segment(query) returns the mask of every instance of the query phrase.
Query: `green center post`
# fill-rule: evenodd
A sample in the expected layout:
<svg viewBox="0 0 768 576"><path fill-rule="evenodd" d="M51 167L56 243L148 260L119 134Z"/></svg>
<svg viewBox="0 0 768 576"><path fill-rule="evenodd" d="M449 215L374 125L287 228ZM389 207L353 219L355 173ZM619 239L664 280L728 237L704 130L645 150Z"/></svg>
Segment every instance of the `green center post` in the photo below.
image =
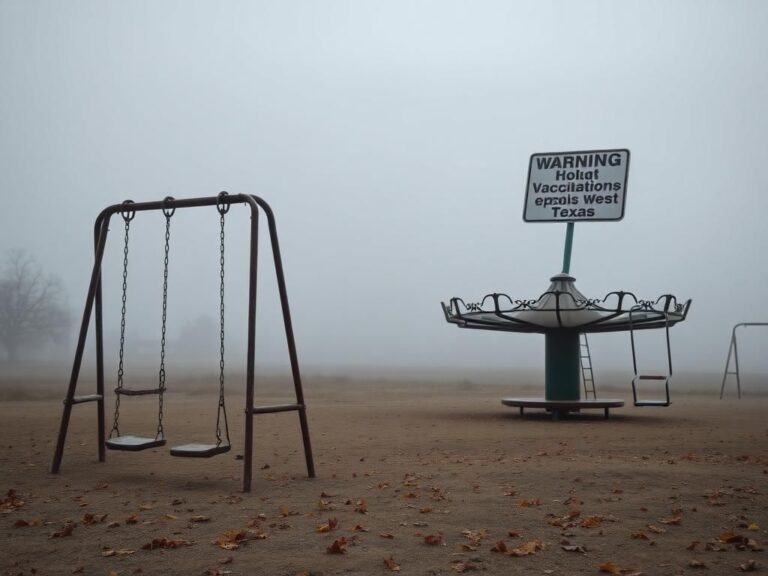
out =
<svg viewBox="0 0 768 576"><path fill-rule="evenodd" d="M578 330L560 329L545 333L545 399L552 401L580 400L580 336ZM569 275L573 240L574 222L567 223L562 272Z"/></svg>

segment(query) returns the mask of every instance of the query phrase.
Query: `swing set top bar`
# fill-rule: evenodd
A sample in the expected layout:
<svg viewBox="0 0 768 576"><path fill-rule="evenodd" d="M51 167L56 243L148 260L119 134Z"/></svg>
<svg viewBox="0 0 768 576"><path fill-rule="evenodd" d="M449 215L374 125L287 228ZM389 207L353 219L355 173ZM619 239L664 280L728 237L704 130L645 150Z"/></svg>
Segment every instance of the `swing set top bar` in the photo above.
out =
<svg viewBox="0 0 768 576"><path fill-rule="evenodd" d="M171 199L160 201L141 202L126 204L122 203L109 206L102 211L97 218L97 226L105 218L121 212L137 212L169 209L214 206L221 204L229 204L242 203L249 204L254 212L260 207L264 210L271 222L274 218L273 213L268 203L261 198L254 195L240 194L220 196L180 199Z"/></svg>

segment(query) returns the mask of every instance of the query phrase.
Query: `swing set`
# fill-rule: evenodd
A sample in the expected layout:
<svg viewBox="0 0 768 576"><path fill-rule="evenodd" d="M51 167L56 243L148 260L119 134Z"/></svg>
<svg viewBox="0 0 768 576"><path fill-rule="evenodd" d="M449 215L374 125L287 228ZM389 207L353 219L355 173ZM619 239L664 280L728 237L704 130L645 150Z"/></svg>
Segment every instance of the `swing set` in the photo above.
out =
<svg viewBox="0 0 768 576"><path fill-rule="evenodd" d="M225 401L225 314L225 216L233 203L247 204L251 210L248 333L245 422L245 450L243 460L243 491L250 492L252 479L253 415L292 411L298 411L308 476L315 476L307 418L274 216L268 204L259 197L248 195L232 195L222 192L218 196L178 200L168 197L159 202L135 203L129 200L104 209L96 220L94 233L95 245L95 258L69 385L66 397L52 468L52 473L59 473L72 407L77 404L97 402L98 454L100 463L106 460L106 449L134 452L165 446L166 442L163 420L164 394L166 390L165 350L168 295L168 273L171 220L177 208L215 206L218 212L220 228L219 289L219 393L214 441L209 443L194 442L172 447L169 454L176 457L207 458L230 452L231 446ZM160 359L157 388L133 389L124 385L124 361L130 225L137 212L161 210L165 218L165 232ZM296 398L296 403L254 407L255 331L259 209L266 215L281 303ZM105 432L105 393L101 268L111 216L120 213L124 223L122 294L117 380L113 423L108 438ZM154 437L123 434L120 429L120 399L155 394L158 398L157 426ZM96 356L96 393L77 396L76 391L92 310L95 314Z"/></svg>

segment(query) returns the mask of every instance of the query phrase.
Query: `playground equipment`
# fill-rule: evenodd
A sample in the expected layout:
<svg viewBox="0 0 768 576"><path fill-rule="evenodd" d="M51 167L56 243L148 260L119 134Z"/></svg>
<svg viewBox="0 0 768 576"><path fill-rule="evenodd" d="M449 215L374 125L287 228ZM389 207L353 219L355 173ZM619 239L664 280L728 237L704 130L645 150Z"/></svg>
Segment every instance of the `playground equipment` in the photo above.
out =
<svg viewBox="0 0 768 576"><path fill-rule="evenodd" d="M737 338L737 328L744 327L768 326L768 322L748 322L746 323L738 323L733 326L728 353L721 386L720 399L723 398L726 381L728 375L735 375L737 387L737 397L741 399L740 371ZM732 357L734 361L734 370L729 370Z"/></svg>
<svg viewBox="0 0 768 576"><path fill-rule="evenodd" d="M232 195L222 192L218 196L177 200L170 197L158 202L135 203L128 201L107 207L97 217L94 230L95 258L61 422L52 468L52 473L59 473L72 407L79 404L97 402L98 452L99 462L106 460L105 448L133 452L164 446L166 442L163 420L163 400L166 389L165 354L166 316L168 300L168 269L171 219L177 208L216 206L219 215L220 227L220 325L219 392L215 443L191 443L173 447L170 451L171 456L205 458L228 452L231 448L224 393L225 341L224 319L225 241L225 217L232 204L247 204L251 212L247 366L246 371L245 442L243 461L243 491L250 492L252 479L253 415L292 411L298 412L308 476L315 476L306 411L274 215L269 205L261 198L245 194ZM130 389L124 386L124 360L130 224L137 212L162 210L166 221L165 238L160 363L157 389ZM254 406L255 330L259 211L263 212L267 219L296 398L293 404ZM125 224L123 252L122 300L119 357L113 426L109 438L105 438L105 412L101 268L111 217L120 212ZM158 422L155 437L120 434L120 407L121 397L158 395ZM76 390L92 311L95 314L96 356L96 393L76 396Z"/></svg>
<svg viewBox="0 0 768 576"><path fill-rule="evenodd" d="M624 215L623 205L630 151L619 150L533 154L530 160L524 219L530 222L567 222L562 271L551 278L549 288L537 298L524 300L498 293L488 294L478 302L466 302L460 298L453 298L442 306L446 320L462 328L545 334L545 396L534 398L504 398L502 404L519 408L522 416L525 408L545 408L555 419L572 411L594 408L602 409L608 419L609 409L625 405L622 399L596 398L587 333L629 331L633 357L634 374L632 385L635 406L666 406L670 405L669 386L672 370L669 328L686 318L692 300L679 302L675 296L667 293L654 300L641 300L631 292L613 291L601 299L586 298L575 286L575 278L569 274L575 220L620 220ZM664 375L638 373L634 331L664 328L666 333L668 373ZM649 399L637 389L650 381L664 382L665 398ZM591 170L566 170L573 167L595 168ZM584 386L584 398L579 394L582 381Z"/></svg>

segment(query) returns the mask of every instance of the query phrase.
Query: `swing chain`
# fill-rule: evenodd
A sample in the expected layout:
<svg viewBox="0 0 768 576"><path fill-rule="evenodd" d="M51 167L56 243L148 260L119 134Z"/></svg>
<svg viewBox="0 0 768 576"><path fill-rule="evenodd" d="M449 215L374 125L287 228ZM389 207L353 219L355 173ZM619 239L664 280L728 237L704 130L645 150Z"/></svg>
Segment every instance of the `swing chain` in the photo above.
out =
<svg viewBox="0 0 768 576"><path fill-rule="evenodd" d="M169 209L165 206L162 211L166 219L165 234L163 286L162 307L161 338L161 346L159 376L159 402L158 423L156 435L156 439L160 439L164 438L163 420L164 414L164 397L166 377L165 364L167 304L168 286L169 250L170 238L170 226L171 218L175 212L175 208ZM166 205L175 199L170 196L168 196L163 200Z"/></svg>
<svg viewBox="0 0 768 576"><path fill-rule="evenodd" d="M124 381L124 353L125 337L126 315L127 289L128 261L129 249L129 238L130 222L135 216L135 210L129 210L128 206L134 202L131 200L124 200L121 215L125 224L123 258L123 265L122 284L120 336L119 347L119 360L117 376L117 389L122 390ZM110 433L110 439L115 434L119 437L119 421L120 393L116 395L114 416L112 429Z"/></svg>
<svg viewBox="0 0 768 576"><path fill-rule="evenodd" d="M229 210L232 205L223 203L226 192L221 192L218 196L217 205L217 209L220 215L220 335L220 359L219 364L220 370L219 379L220 383L219 398L217 413L216 436L217 446L221 445L222 441L221 422L221 415L223 411L227 443L229 443L229 435L224 396L225 345L225 215Z"/></svg>

